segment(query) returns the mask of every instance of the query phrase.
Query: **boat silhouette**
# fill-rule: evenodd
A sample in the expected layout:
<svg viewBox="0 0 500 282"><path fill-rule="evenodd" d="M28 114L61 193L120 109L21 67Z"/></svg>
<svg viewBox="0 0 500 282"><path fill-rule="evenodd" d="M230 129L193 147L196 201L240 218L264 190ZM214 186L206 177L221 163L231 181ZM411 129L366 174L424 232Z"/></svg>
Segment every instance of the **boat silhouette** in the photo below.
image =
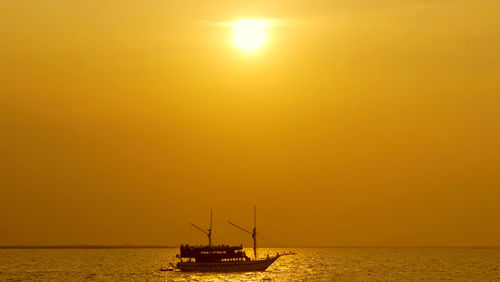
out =
<svg viewBox="0 0 500 282"><path fill-rule="evenodd" d="M264 258L258 258L257 253L257 246L256 239L257 235L256 226L256 208L254 205L254 228L251 232L231 222L228 223L251 235L253 240L254 258L247 257L242 245L231 246L229 245L212 245L212 209L210 217L210 227L205 230L191 223L191 225L207 235L208 239L208 245L202 246L194 246L186 244L180 246L180 254L177 255L180 261L175 265L171 264L177 269L183 271L210 272L239 272L264 271L282 255L278 253L273 256L268 256Z"/></svg>

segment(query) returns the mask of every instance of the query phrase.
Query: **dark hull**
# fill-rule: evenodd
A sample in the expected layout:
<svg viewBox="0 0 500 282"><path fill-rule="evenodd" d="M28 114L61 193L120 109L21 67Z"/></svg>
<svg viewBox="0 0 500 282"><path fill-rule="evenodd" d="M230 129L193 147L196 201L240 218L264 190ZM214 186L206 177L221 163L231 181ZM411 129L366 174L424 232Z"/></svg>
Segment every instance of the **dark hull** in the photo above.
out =
<svg viewBox="0 0 500 282"><path fill-rule="evenodd" d="M223 262L214 262L212 263L208 262L204 263L190 262L179 262L175 267L183 271L204 272L241 272L262 271L266 270L273 262L277 260L279 256L275 257L257 260L245 261Z"/></svg>

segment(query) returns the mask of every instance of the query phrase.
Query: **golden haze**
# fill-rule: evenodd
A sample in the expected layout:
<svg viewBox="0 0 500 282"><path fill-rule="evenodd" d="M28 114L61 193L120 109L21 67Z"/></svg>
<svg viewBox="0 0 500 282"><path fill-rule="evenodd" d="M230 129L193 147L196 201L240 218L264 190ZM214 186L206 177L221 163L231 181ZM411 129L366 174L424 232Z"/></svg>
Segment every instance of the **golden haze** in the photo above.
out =
<svg viewBox="0 0 500 282"><path fill-rule="evenodd" d="M176 244L184 242L204 242L205 238L187 223L207 224L210 207L215 209L214 242L249 243L251 239L228 226L227 219L251 227L253 203L258 204L260 241L263 245L338 246L500 246L500 83L500 43L499 2L493 1L186 1L55 0L51 1L0 1L0 245L30 244ZM257 53L245 53L234 46L231 30L219 24L245 18L274 20L268 31L268 40Z"/></svg>

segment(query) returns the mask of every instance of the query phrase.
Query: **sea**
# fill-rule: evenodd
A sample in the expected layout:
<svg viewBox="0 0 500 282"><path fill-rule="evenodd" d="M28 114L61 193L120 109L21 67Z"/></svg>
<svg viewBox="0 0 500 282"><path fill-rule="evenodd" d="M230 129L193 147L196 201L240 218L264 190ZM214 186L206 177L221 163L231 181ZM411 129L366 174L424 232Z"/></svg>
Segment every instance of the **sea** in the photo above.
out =
<svg viewBox="0 0 500 282"><path fill-rule="evenodd" d="M176 263L177 248L139 248L107 249L0 249L0 281L187 281L328 281L409 280L422 280L431 281L448 280L487 281L500 280L500 248L260 248L259 253L263 256L279 252L294 251L295 255L281 257L264 272L232 273L195 273L176 271L161 271L160 269L168 267L169 263ZM251 254L253 250L247 249L247 253Z"/></svg>

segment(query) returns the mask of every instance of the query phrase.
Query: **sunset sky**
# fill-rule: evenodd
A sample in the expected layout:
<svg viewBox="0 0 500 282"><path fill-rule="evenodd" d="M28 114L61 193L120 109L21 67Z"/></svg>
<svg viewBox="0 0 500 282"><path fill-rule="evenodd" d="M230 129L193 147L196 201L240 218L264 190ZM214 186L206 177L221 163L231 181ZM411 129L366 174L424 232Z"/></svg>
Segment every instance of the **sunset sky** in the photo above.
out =
<svg viewBox="0 0 500 282"><path fill-rule="evenodd" d="M254 203L257 207L259 244L270 246L500 246L500 2L481 0L398 0L250 1L0 0L0 245L153 244L206 243L205 237L188 223L208 227L210 208L214 209L214 243L251 243L251 237L227 224L228 219L251 229ZM234 33L249 21L262 28L243 46Z"/></svg>

